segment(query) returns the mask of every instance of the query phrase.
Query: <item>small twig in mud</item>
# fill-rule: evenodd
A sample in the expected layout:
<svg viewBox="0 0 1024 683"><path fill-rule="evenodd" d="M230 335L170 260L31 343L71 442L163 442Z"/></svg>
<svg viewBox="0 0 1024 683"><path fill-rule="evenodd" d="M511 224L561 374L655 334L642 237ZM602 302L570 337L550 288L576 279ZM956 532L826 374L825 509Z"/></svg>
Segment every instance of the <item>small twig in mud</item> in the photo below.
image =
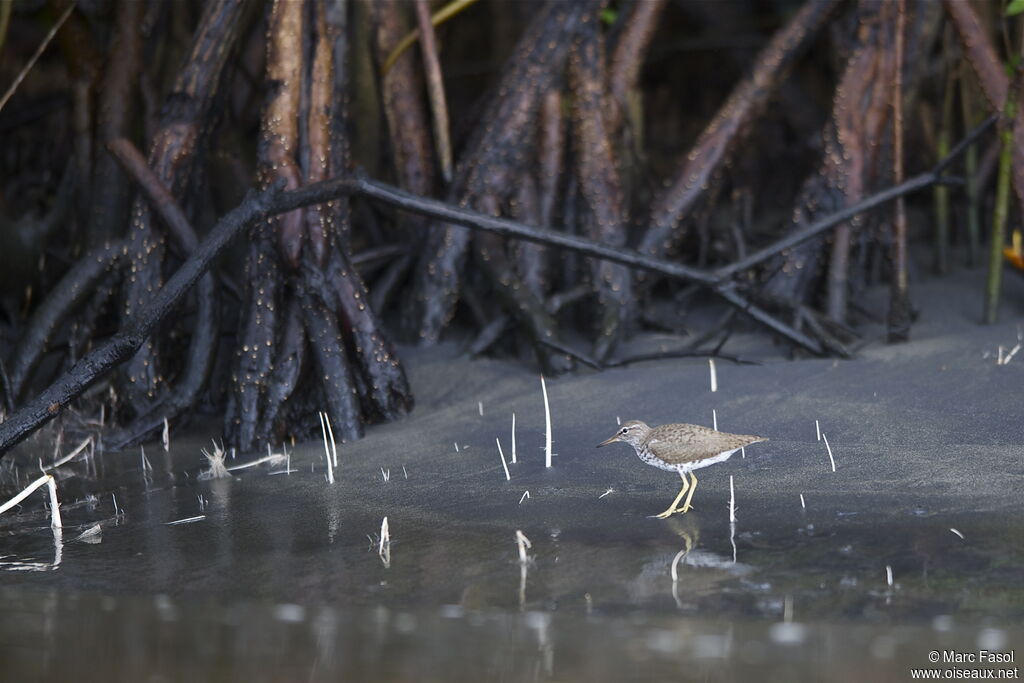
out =
<svg viewBox="0 0 1024 683"><path fill-rule="evenodd" d="M88 543L95 543L99 542L102 531L101 525L98 522L87 529L78 536L71 540L76 541L80 541Z"/></svg>
<svg viewBox="0 0 1024 683"><path fill-rule="evenodd" d="M268 455L253 461L237 465L227 468L227 472L233 472L258 466L265 463L277 464L288 459L285 453L270 453L270 448L268 443Z"/></svg>
<svg viewBox="0 0 1024 683"><path fill-rule="evenodd" d="M93 437L89 436L84 440L69 454L51 464L45 468L46 471L55 469L65 464L73 459L86 450L86 448L93 444Z"/></svg>
<svg viewBox="0 0 1024 683"><path fill-rule="evenodd" d="M832 470L832 472L836 472L836 466L832 451L830 446L826 435L822 432L822 438L826 446L830 461Z"/></svg>
<svg viewBox="0 0 1024 683"><path fill-rule="evenodd" d="M804 496L801 492L799 495L802 509L806 509L805 498L804 500Z"/></svg>
<svg viewBox="0 0 1024 683"><path fill-rule="evenodd" d="M821 433L819 420L815 420L815 424L817 436L817 441L821 442Z"/></svg>
<svg viewBox="0 0 1024 683"><path fill-rule="evenodd" d="M230 473L225 465L226 451L212 439L213 453L209 452L205 448L201 449L202 454L206 457L209 467L201 472L197 478L201 480L216 479L229 477Z"/></svg>
<svg viewBox="0 0 1024 683"><path fill-rule="evenodd" d="M484 413L483 412L483 407L482 402L478 401L478 411L480 416L482 417Z"/></svg>
<svg viewBox="0 0 1024 683"><path fill-rule="evenodd" d="M319 415L321 423L325 454L325 459L327 462L327 471L328 469L327 479L328 483L333 484L335 480L334 479L333 466L331 457L331 453L329 449L327 428L325 420L325 413L320 410Z"/></svg>
<svg viewBox="0 0 1024 683"><path fill-rule="evenodd" d="M740 450L742 459L745 459L745 447L743 447L741 446Z"/></svg>
<svg viewBox="0 0 1024 683"><path fill-rule="evenodd" d="M454 442L455 452L459 453L459 446L457 442Z"/></svg>
<svg viewBox="0 0 1024 683"><path fill-rule="evenodd" d="M145 454L144 447L140 444L140 448L141 468L143 473L149 471L153 471L152 466Z"/></svg>
<svg viewBox="0 0 1024 683"><path fill-rule="evenodd" d="M516 530L515 536L515 540L518 547L519 558L519 562L521 565L525 565L530 561L526 551L532 548L532 543L521 530Z"/></svg>
<svg viewBox="0 0 1024 683"><path fill-rule="evenodd" d="M115 512L115 518L120 518L124 512L118 507L115 494L112 493L112 501Z"/></svg>
<svg viewBox="0 0 1024 683"><path fill-rule="evenodd" d="M402 466L403 474L405 479L408 479L408 474L405 466L404 465Z"/></svg>
<svg viewBox="0 0 1024 683"><path fill-rule="evenodd" d="M164 416L163 422L162 441L163 448L167 453L169 450L170 441L169 438L169 423L168 419Z"/></svg>
<svg viewBox="0 0 1024 683"><path fill-rule="evenodd" d="M949 530L954 534L958 536L961 539L965 539L964 534L957 529L955 528L950 528Z"/></svg>
<svg viewBox="0 0 1024 683"><path fill-rule="evenodd" d="M717 415L717 411L713 408L713 430L718 431Z"/></svg>
<svg viewBox="0 0 1024 683"><path fill-rule="evenodd" d="M188 524L193 523L204 520L207 516L204 514L172 521L164 524L168 526Z"/></svg>
<svg viewBox="0 0 1024 683"><path fill-rule="evenodd" d="M524 500L528 498L530 498L530 493L527 489L520 498L519 504L521 505Z"/></svg>
<svg viewBox="0 0 1024 683"><path fill-rule="evenodd" d="M2 97L0 97L0 109L1 111L29 72L43 53L75 8L77 2L71 2L64 11L47 34L27 63L17 75L12 83Z"/></svg>
<svg viewBox="0 0 1024 683"><path fill-rule="evenodd" d="M545 412L546 436L545 441L545 467L549 469L552 465L552 444L551 421L550 410L548 396L546 389L546 384L543 375L541 375L541 381L544 404Z"/></svg>
<svg viewBox="0 0 1024 683"><path fill-rule="evenodd" d="M510 474L500 443L500 439L496 437L496 442L498 450L506 478L507 481L510 481Z"/></svg>
<svg viewBox="0 0 1024 683"><path fill-rule="evenodd" d="M598 498L601 499L613 493L615 489L611 488L608 488L605 492L601 494Z"/></svg>
<svg viewBox="0 0 1024 683"><path fill-rule="evenodd" d="M56 529L62 528L62 521L60 515L55 481L52 475L46 474L37 479L22 491L2 505L0 505L0 515L17 505L35 490L43 486L47 486L49 493L51 520L51 528Z"/></svg>
<svg viewBox="0 0 1024 683"><path fill-rule="evenodd" d="M511 445L511 462L515 465L517 461L516 444L516 432L515 427L516 421L515 414L513 411L512 416Z"/></svg>
<svg viewBox="0 0 1024 683"><path fill-rule="evenodd" d="M888 587L892 588L894 583L892 566L886 564L886 571L887 583Z"/></svg>
<svg viewBox="0 0 1024 683"><path fill-rule="evenodd" d="M712 393L717 392L718 387L717 378L717 374L716 369L715 362L713 358L708 359L709 364L710 378L710 389Z"/></svg>

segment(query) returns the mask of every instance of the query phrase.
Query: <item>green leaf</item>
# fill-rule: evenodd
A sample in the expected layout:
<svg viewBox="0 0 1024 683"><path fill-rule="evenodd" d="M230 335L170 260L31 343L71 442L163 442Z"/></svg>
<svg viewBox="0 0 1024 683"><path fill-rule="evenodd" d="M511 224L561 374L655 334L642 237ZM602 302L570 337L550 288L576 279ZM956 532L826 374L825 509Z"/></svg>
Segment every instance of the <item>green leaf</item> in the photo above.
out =
<svg viewBox="0 0 1024 683"><path fill-rule="evenodd" d="M1013 16L1024 12L1024 0L1011 0L1006 10L1006 16Z"/></svg>
<svg viewBox="0 0 1024 683"><path fill-rule="evenodd" d="M600 11L600 20L610 27L615 22L619 13L614 8L606 7ZM1014 3L1018 3L1022 5L1022 10L1024 10L1024 0L1014 0Z"/></svg>

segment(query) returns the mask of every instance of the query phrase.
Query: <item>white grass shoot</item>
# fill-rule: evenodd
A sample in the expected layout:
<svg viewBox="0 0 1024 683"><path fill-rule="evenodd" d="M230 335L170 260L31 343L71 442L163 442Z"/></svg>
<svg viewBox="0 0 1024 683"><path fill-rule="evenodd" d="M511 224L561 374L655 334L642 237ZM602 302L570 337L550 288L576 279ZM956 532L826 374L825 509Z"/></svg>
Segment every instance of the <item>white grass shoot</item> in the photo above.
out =
<svg viewBox="0 0 1024 683"><path fill-rule="evenodd" d="M51 521L51 526L54 530L62 528L62 521L60 515L55 481L52 475L45 474L33 482L21 492L0 506L0 515L17 505L37 489L43 486L48 487L50 505Z"/></svg>
<svg viewBox="0 0 1024 683"><path fill-rule="evenodd" d="M203 448L201 451L208 461L209 467L198 475L199 480L224 478L231 475L225 464L226 451L212 439L213 451L212 453Z"/></svg>
<svg viewBox="0 0 1024 683"><path fill-rule="evenodd" d="M713 358L708 359L709 364L710 380L710 389L712 393L717 392L718 387L716 367L715 362Z"/></svg>
<svg viewBox="0 0 1024 683"><path fill-rule="evenodd" d="M802 509L806 509L805 498L804 500L804 496L801 492L799 495Z"/></svg>
<svg viewBox="0 0 1024 683"><path fill-rule="evenodd" d="M815 420L815 424L817 437L817 441L821 442L821 433L819 420Z"/></svg>
<svg viewBox="0 0 1024 683"><path fill-rule="evenodd" d="M830 461L832 470L832 472L836 472L836 466L832 451L828 441L827 437L823 432L822 437L826 446Z"/></svg>
<svg viewBox="0 0 1024 683"><path fill-rule="evenodd" d="M743 447L741 446L740 450L742 459L745 459L745 447Z"/></svg>
<svg viewBox="0 0 1024 683"><path fill-rule="evenodd" d="M115 510L115 518L119 518L122 514L122 510L118 507L116 499L116 495L112 492L112 500L113 506Z"/></svg>
<svg viewBox="0 0 1024 683"><path fill-rule="evenodd" d="M891 565L886 565L886 571L887 585L891 588L894 582L893 575L893 571Z"/></svg>
<svg viewBox="0 0 1024 683"><path fill-rule="evenodd" d="M546 384L543 375L541 375L541 381L545 412L546 437L545 440L545 467L549 469L552 465L552 443L551 420L550 410L548 396L546 389Z"/></svg>
<svg viewBox="0 0 1024 683"><path fill-rule="evenodd" d="M518 547L519 559L519 563L523 565L527 564L529 560L527 553L527 550L532 548L532 543L521 530L516 530L515 536L515 540Z"/></svg>
<svg viewBox="0 0 1024 683"><path fill-rule="evenodd" d="M519 502L520 506L524 500L528 498L530 498L530 492L526 489L521 497Z"/></svg>
<svg viewBox="0 0 1024 683"><path fill-rule="evenodd" d="M168 453L170 444L169 433L169 422L166 416L163 420L162 443L164 451Z"/></svg>
<svg viewBox="0 0 1024 683"><path fill-rule="evenodd" d="M390 481L390 467L386 471L382 466L380 469L382 476L384 482L386 483Z"/></svg>
<svg viewBox="0 0 1024 683"><path fill-rule="evenodd" d="M328 473L327 478L328 483L333 484L335 480L334 478L333 467L330 450L329 449L327 429L325 419L325 413L320 410L319 415L321 424L324 447Z"/></svg>
<svg viewBox="0 0 1024 683"><path fill-rule="evenodd" d="M334 468L338 468L338 458L335 438L333 434L332 426L328 414L324 411L324 419L326 423L327 430L331 443L331 448Z"/></svg>
<svg viewBox="0 0 1024 683"><path fill-rule="evenodd" d="M717 411L713 408L713 430L718 431L717 415Z"/></svg>
<svg viewBox="0 0 1024 683"><path fill-rule="evenodd" d="M141 444L140 449L141 465L143 473L153 470L152 466L148 460L145 453L144 448Z"/></svg>
<svg viewBox="0 0 1024 683"><path fill-rule="evenodd" d="M1019 351L1021 347L1021 343L1017 343L1014 347L1012 347L1002 359L1001 365L1008 365L1013 358Z"/></svg>
<svg viewBox="0 0 1024 683"><path fill-rule="evenodd" d="M455 451L455 452L459 453L459 446L457 442L454 443Z"/></svg>
<svg viewBox="0 0 1024 683"><path fill-rule="evenodd" d="M616 416L617 425L620 426L621 426L621 420L620 416Z"/></svg>
<svg viewBox="0 0 1024 683"><path fill-rule="evenodd" d="M478 401L478 411L480 416L482 417L484 413L483 410L483 406L481 401Z"/></svg>
<svg viewBox="0 0 1024 683"><path fill-rule="evenodd" d="M496 442L499 454L506 478L507 481L510 481L510 474L507 463L500 444L500 439L496 437Z"/></svg>
<svg viewBox="0 0 1024 683"><path fill-rule="evenodd" d="M955 528L949 528L950 531L961 539L965 539L964 534L957 529Z"/></svg>
<svg viewBox="0 0 1024 683"><path fill-rule="evenodd" d="M390 539L389 524L387 516L385 516L382 521L379 538L379 543L378 552L383 554L385 546L390 545Z"/></svg>
<svg viewBox="0 0 1024 683"><path fill-rule="evenodd" d="M386 569L390 566L391 559L390 548L390 535L388 518L385 516L382 521L379 539L378 554Z"/></svg>
<svg viewBox="0 0 1024 683"><path fill-rule="evenodd" d="M735 510L736 512L735 501L734 478L731 474L730 477L730 490L729 513L729 521L734 524L736 520Z"/></svg>
<svg viewBox="0 0 1024 683"><path fill-rule="evenodd" d="M170 526L188 524L193 523L204 520L206 517L206 515L199 515L191 517L185 518L165 523L165 525Z"/></svg>
<svg viewBox="0 0 1024 683"><path fill-rule="evenodd" d="M613 493L614 489L609 487L606 491L599 496L599 499L603 498Z"/></svg>
<svg viewBox="0 0 1024 683"><path fill-rule="evenodd" d="M408 474L405 466L404 465L402 466L403 474L405 479L408 479Z"/></svg>
<svg viewBox="0 0 1024 683"><path fill-rule="evenodd" d="M514 411L512 414L511 444L511 462L516 465L517 462L516 439L516 419Z"/></svg>
<svg viewBox="0 0 1024 683"><path fill-rule="evenodd" d="M45 468L47 470L53 470L65 464L73 459L86 450L86 448L94 443L93 438L90 436L81 442L72 452Z"/></svg>

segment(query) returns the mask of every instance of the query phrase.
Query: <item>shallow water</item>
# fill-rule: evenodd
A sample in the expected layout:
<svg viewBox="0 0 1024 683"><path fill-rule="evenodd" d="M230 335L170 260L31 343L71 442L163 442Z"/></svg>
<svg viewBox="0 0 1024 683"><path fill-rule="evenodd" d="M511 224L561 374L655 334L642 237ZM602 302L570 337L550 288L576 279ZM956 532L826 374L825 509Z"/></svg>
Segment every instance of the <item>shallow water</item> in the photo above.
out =
<svg viewBox="0 0 1024 683"><path fill-rule="evenodd" d="M55 535L38 500L1 526L0 679L68 679L89 665L89 680L582 680L735 680L908 679L910 667L924 667L930 650L1009 650L1024 641L1023 519L1001 512L932 512L919 506L884 506L884 512L865 509L856 496L810 497L807 509L792 500L744 498L732 525L713 482L697 495L698 510L666 521L649 519L637 510L662 501L642 485L622 486L588 503L576 498L563 466L546 472L539 462L512 465L516 483L533 493L503 516L455 495L460 486L445 474L391 467L389 482L366 467L342 466L337 484L327 484L315 448L294 453L291 474L279 474L284 464L262 465L226 479L200 481L201 460L150 454L154 469L143 477L134 455L108 455L104 472L62 480L64 530ZM368 501L387 489L392 507L388 553L380 554L380 517ZM521 564L512 531L522 528L533 545ZM416 498L431 487L452 492L429 507ZM490 467L462 477L466 489L496 473ZM175 451L198 453L198 443L183 442Z"/></svg>
<svg viewBox="0 0 1024 683"><path fill-rule="evenodd" d="M549 380L556 455L552 469L543 464L544 422L538 378L517 363L462 360L454 350L404 350L419 408L401 422L374 427L361 442L342 445L335 484L327 483L322 448L315 442L294 449L290 474L280 462L238 471L228 479L200 480L215 426L195 424L184 437L175 430L170 451L147 444L148 469L137 451L104 454L91 466L77 460L58 470L64 530L52 532L42 493L33 494L17 512L0 516L0 680L492 681L757 680L911 681L911 667L930 667L929 653L940 652L939 676L972 667L941 660L946 653L1022 652L1024 614L1024 448L1019 435L1024 363L997 366L990 351L1017 335L1012 323L872 350L854 362L810 361L718 366L718 391L710 394L706 361L669 361ZM700 471L694 511L665 521L648 518L670 503L680 484L673 475L645 466L624 446L593 449L615 429L616 417L711 424L713 409L722 429L771 437L729 461ZM37 459L51 460L50 449L38 441L19 456L20 467L0 466L1 486L9 496L38 476ZM519 458L506 481L494 438L511 457L510 419L517 415ZM816 437L815 419L828 434L837 469ZM532 543L522 563L514 538L519 529ZM387 515L391 542L382 555L379 534ZM730 477L735 491L736 523L729 524ZM1016 662L994 667L1012 675Z"/></svg>

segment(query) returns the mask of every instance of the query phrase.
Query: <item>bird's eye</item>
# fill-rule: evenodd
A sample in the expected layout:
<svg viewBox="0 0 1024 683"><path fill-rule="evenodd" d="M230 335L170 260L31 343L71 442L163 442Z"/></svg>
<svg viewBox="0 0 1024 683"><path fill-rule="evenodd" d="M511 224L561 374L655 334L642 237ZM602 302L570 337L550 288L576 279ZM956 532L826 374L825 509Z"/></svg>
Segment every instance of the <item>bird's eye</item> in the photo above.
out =
<svg viewBox="0 0 1024 683"><path fill-rule="evenodd" d="M622 434L626 434L628 430L628 428L623 428L620 433Z"/></svg>

